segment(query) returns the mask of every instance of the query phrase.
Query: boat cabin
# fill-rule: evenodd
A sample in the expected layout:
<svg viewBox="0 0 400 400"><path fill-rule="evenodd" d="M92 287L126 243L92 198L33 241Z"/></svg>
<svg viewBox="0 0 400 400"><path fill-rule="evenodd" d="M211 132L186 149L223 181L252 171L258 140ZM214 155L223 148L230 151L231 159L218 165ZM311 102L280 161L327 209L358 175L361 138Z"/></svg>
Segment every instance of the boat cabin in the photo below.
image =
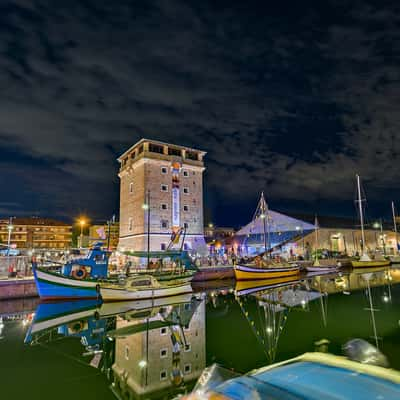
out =
<svg viewBox="0 0 400 400"><path fill-rule="evenodd" d="M100 242L96 242L93 246L89 251L86 257L71 260L64 265L62 269L62 274L66 276L71 276L78 279L93 278L97 279L100 278L107 278L108 274L108 263L111 252L106 250L102 250L101 246L104 244Z"/></svg>

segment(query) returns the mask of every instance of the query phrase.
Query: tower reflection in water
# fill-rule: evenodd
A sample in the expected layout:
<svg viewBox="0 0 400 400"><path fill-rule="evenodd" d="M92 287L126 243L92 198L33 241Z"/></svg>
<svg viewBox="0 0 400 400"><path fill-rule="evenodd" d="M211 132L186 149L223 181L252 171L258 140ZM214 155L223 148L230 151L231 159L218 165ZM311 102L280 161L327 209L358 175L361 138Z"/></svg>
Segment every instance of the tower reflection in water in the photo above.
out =
<svg viewBox="0 0 400 400"><path fill-rule="evenodd" d="M117 317L116 329L108 333L109 337L115 340L115 361L112 368L114 376L112 388L120 397L126 399L150 396L156 398L166 391L170 395L174 392L181 391L195 382L205 367L206 358L205 353L205 308L204 301L193 297L190 302L171 305L164 305L147 310L135 315L131 314L126 318Z"/></svg>

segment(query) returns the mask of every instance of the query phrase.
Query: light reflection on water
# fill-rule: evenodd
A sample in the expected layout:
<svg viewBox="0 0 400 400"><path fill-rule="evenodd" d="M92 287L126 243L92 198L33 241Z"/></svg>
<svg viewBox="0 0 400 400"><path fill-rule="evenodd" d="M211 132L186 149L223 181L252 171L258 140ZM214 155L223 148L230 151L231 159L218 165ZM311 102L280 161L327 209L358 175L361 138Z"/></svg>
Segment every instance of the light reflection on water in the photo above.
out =
<svg viewBox="0 0 400 400"><path fill-rule="evenodd" d="M314 350L331 352L341 355L341 346L348 340L355 337L366 339L386 354L392 367L400 369L400 347L397 340L400 330L396 306L400 301L400 270L379 270L375 269L332 275L315 276L297 281L282 280L235 283L221 281L205 284L194 294L159 300L98 305L93 300L39 305L33 314L28 306L24 313L3 315L0 324L0 352L2 360L1 377L4 393L9 392L14 398L49 399L75 396L79 398L169 398L175 394L189 390L207 365L217 362L236 371L243 372Z"/></svg>

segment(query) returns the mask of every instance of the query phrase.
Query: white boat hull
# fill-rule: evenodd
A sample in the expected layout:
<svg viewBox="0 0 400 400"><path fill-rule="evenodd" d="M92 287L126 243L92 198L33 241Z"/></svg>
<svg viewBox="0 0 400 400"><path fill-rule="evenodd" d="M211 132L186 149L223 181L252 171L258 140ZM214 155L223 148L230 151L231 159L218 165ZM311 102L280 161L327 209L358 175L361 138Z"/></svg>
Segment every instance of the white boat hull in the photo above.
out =
<svg viewBox="0 0 400 400"><path fill-rule="evenodd" d="M139 300L151 299L167 297L174 296L181 294L192 293L192 288L190 283L184 283L182 284L165 286L134 290L128 290L124 288L119 288L103 285L101 285L100 289L100 293L102 298L104 302L111 301L116 301Z"/></svg>
<svg viewBox="0 0 400 400"><path fill-rule="evenodd" d="M310 272L334 272L339 270L339 267L333 266L307 266L306 269Z"/></svg>

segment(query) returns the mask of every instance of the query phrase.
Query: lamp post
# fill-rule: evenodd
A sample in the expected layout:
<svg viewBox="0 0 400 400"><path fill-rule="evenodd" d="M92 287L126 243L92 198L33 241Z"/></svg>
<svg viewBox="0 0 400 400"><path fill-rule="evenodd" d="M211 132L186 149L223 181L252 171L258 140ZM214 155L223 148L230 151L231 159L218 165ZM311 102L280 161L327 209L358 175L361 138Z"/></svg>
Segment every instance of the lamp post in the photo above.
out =
<svg viewBox="0 0 400 400"><path fill-rule="evenodd" d="M84 227L86 222L85 221L84 219L80 219L79 223L80 227L80 246L79 246L82 250L83 244L83 227Z"/></svg>
<svg viewBox="0 0 400 400"><path fill-rule="evenodd" d="M150 192L148 189L147 194L146 202L142 205L142 209L146 211L147 211L147 269L149 269L150 259Z"/></svg>

